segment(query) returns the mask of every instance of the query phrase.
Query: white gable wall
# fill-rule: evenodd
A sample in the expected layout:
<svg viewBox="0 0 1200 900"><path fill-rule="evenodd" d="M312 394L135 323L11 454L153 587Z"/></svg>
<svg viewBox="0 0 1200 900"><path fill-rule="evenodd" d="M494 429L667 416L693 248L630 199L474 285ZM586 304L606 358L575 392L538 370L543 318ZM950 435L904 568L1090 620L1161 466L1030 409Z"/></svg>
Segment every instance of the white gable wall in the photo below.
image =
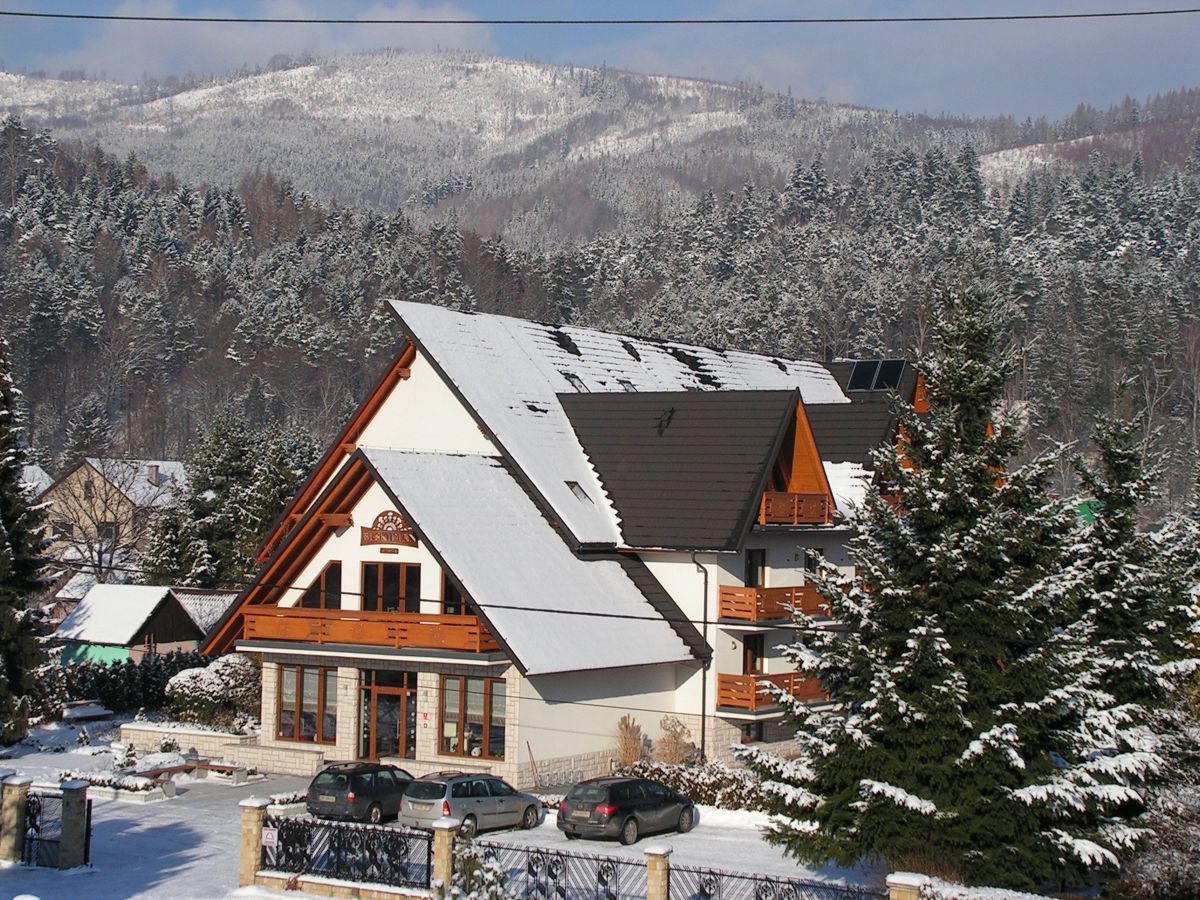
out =
<svg viewBox="0 0 1200 900"><path fill-rule="evenodd" d="M375 416L367 425L357 441L358 445L388 449L464 452L498 455L496 448L484 435L470 414L433 367L418 351L410 370L410 377L399 382Z"/></svg>
<svg viewBox="0 0 1200 900"><path fill-rule="evenodd" d="M326 539L281 601L281 606L296 606L304 592L331 561L342 561L342 609L361 609L362 579L362 563L369 562L415 563L421 565L421 613L440 614L442 577L440 565L422 542L417 546L361 545L361 527L371 527L378 513L396 509L384 490L374 482L352 512L353 525L344 528L330 529Z"/></svg>

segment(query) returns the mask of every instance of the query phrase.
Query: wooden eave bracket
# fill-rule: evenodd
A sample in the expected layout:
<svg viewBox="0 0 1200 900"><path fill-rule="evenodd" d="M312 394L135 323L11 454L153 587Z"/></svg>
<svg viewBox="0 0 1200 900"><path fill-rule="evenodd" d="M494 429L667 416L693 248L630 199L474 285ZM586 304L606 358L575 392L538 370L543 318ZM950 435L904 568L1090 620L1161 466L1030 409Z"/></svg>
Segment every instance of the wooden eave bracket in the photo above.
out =
<svg viewBox="0 0 1200 900"><path fill-rule="evenodd" d="M352 515L349 513L321 513L318 517L322 526L334 528L340 528L349 527L353 524Z"/></svg>

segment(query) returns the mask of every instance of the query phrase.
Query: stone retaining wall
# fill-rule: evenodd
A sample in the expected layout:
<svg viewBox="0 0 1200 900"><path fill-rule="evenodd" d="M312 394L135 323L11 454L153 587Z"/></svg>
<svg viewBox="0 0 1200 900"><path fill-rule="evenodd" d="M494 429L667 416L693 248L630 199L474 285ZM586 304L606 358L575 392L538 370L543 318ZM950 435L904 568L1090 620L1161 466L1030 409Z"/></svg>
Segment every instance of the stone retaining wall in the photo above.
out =
<svg viewBox="0 0 1200 900"><path fill-rule="evenodd" d="M565 786L589 778L611 774L615 753L611 750L601 750L588 753L559 757L536 761L538 786ZM535 787L533 769L527 759L519 765L515 786L521 789L530 789Z"/></svg>
<svg viewBox="0 0 1200 900"><path fill-rule="evenodd" d="M151 723L137 722L120 725L120 740L141 752L158 752L163 738L170 737L175 740L181 753L193 748L202 756L213 758L226 757L226 747L257 744L257 735L238 735L230 733L161 725Z"/></svg>
<svg viewBox="0 0 1200 900"><path fill-rule="evenodd" d="M318 773L325 764L324 751L317 749L298 749L242 743L244 744L227 744L222 749L222 758L260 772L310 777Z"/></svg>

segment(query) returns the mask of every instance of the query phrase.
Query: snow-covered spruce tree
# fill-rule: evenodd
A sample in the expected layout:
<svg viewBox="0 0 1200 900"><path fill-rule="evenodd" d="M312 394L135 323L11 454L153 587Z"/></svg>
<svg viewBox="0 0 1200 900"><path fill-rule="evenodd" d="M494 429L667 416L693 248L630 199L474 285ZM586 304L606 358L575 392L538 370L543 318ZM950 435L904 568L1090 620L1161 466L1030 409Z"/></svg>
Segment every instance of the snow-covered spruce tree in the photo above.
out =
<svg viewBox="0 0 1200 900"><path fill-rule="evenodd" d="M27 602L40 586L41 517L38 509L30 509L21 478L25 458L17 404L18 394L11 377L8 343L0 336L0 744L11 744L25 735L30 695L42 653L30 628Z"/></svg>
<svg viewBox="0 0 1200 900"><path fill-rule="evenodd" d="M895 492L895 505L872 491L858 517L849 523L853 578L827 571L818 585L841 629L806 627L790 653L799 667L820 677L835 706L826 712L786 703L798 727L794 760L749 747L741 754L777 797L781 812L768 837L805 862L853 865L864 857L974 883L1033 889L1050 881L1083 883L1111 851L1097 839L1098 816L1120 821L1125 792L1087 784L1083 773L1089 762L1078 745L1079 723L1108 702L1086 678L1085 650L1061 635L1064 599L1053 587L1067 559L1074 516L1046 493L1050 460L1015 465L1024 440L1021 422L1002 405L1004 385L1014 371L1014 356L1001 346L1002 305L987 291L946 293L934 314L933 352L921 362L931 407L926 416L900 404L901 441L876 455L880 479Z"/></svg>

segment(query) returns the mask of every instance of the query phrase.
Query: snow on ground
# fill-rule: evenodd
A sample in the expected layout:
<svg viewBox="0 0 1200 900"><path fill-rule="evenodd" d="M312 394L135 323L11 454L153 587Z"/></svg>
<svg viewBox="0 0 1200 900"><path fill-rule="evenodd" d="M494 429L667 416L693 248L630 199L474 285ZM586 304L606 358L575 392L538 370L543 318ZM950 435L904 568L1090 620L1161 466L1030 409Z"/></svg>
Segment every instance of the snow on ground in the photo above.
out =
<svg viewBox="0 0 1200 900"><path fill-rule="evenodd" d="M569 841L557 827L555 810L548 811L539 827L529 831L486 832L480 835L481 840L524 846L536 846L571 852L644 860L644 848L665 844L673 849L670 859L672 866L694 866L733 872L745 872L819 881L824 883L881 887L887 871L881 866L862 866L851 869L829 866L813 869L802 866L762 839L760 829L768 822L768 815L758 812L722 810L700 805L695 827L687 834L670 833L644 836L637 844L626 847L614 840L581 839Z"/></svg>

